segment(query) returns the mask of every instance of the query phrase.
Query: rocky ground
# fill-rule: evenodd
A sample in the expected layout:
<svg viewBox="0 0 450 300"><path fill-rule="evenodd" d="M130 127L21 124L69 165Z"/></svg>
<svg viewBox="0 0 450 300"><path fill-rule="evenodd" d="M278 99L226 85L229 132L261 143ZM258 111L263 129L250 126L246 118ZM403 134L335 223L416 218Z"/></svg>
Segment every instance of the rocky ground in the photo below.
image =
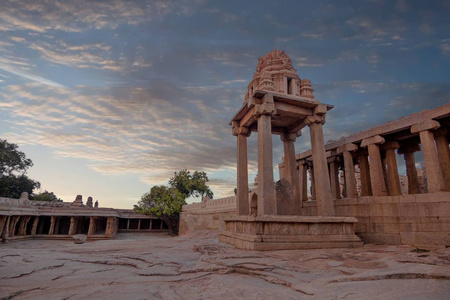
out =
<svg viewBox="0 0 450 300"><path fill-rule="evenodd" d="M175 238L159 234L121 234L114 240L88 242L84 244L74 244L70 241L42 240L16 241L0 245L0 299L260 299L450 299L450 248L424 252L408 246L384 246L368 245L355 249L299 250L260 252L241 251L219 242L216 233L202 232Z"/></svg>

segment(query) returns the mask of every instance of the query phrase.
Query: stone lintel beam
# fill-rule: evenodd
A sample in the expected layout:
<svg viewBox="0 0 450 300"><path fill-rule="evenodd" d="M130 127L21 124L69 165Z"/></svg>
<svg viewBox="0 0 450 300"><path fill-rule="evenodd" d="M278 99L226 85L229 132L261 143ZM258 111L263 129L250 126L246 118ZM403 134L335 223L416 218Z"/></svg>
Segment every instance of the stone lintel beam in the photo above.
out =
<svg viewBox="0 0 450 300"><path fill-rule="evenodd" d="M402 155L406 153L412 153L420 151L421 149L419 145L420 144L409 144L407 145L401 145L399 149L398 147L397 153L400 155Z"/></svg>
<svg viewBox="0 0 450 300"><path fill-rule="evenodd" d="M362 140L361 147L366 147L371 144L383 144L385 141L386 140L382 137L378 135Z"/></svg>
<svg viewBox="0 0 450 300"><path fill-rule="evenodd" d="M429 130L433 130L439 128L440 126L439 122L436 121L431 119L426 119L419 123L415 124L411 126L411 133L418 133L422 131Z"/></svg>
<svg viewBox="0 0 450 300"><path fill-rule="evenodd" d="M393 150L398 149L400 148L400 144L396 141L386 141L385 143L380 146L380 150L384 150L382 151L389 150Z"/></svg>
<svg viewBox="0 0 450 300"><path fill-rule="evenodd" d="M337 153L350 152L352 152L358 150L358 146L352 143L349 143L338 147L337 149Z"/></svg>

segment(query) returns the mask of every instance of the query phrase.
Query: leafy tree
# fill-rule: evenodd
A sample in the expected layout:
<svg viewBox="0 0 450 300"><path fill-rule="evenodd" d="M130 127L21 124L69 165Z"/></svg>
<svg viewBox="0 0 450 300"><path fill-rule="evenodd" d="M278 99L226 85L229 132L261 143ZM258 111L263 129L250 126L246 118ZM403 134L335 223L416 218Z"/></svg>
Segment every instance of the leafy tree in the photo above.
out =
<svg viewBox="0 0 450 300"><path fill-rule="evenodd" d="M205 172L200 172L196 171L192 174L187 170L185 169L175 173L175 175L169 179L169 185L179 190L182 194L186 195L186 199L191 196L204 198L202 197L207 196L210 198L213 198L213 193L206 184L209 180Z"/></svg>
<svg viewBox="0 0 450 300"><path fill-rule="evenodd" d="M62 200L56 196L53 192L48 192L46 189L45 191L39 194L34 195L32 200L37 201L49 201L62 202Z"/></svg>
<svg viewBox="0 0 450 300"><path fill-rule="evenodd" d="M15 198L20 198L22 192L27 192L28 194L32 194L33 190L40 187L40 183L29 178L25 175L16 176L15 174L10 176L4 176L0 178L0 197Z"/></svg>
<svg viewBox="0 0 450 300"><path fill-rule="evenodd" d="M162 185L152 187L149 193L145 193L141 198L137 205L134 205L134 210L139 213L143 214L156 216L163 220L167 225L171 234L175 235L178 234L178 227L179 215L182 205L186 204L185 195L175 188Z"/></svg>
<svg viewBox="0 0 450 300"><path fill-rule="evenodd" d="M186 204L186 199L191 196L196 197L202 197L206 195L212 198L214 194L206 184L209 181L206 173L196 171L192 174L187 170L185 169L175 173L173 177L169 179L169 186L160 185L152 187L149 193L144 194L138 204L134 206L134 210L138 213L157 216L162 219L168 226L171 234L178 234L179 216L183 204Z"/></svg>
<svg viewBox="0 0 450 300"><path fill-rule="evenodd" d="M27 171L33 164L31 160L26 158L25 154L18 150L18 146L15 144L9 143L5 140L0 139L0 197L19 198L22 192L27 192L32 195L33 190L40 187L40 182L31 179L25 175Z"/></svg>
<svg viewBox="0 0 450 300"><path fill-rule="evenodd" d="M29 167L34 166L31 160L26 158L24 153L17 150L18 146L15 144L9 143L5 140L0 139L0 177L20 174L24 175Z"/></svg>

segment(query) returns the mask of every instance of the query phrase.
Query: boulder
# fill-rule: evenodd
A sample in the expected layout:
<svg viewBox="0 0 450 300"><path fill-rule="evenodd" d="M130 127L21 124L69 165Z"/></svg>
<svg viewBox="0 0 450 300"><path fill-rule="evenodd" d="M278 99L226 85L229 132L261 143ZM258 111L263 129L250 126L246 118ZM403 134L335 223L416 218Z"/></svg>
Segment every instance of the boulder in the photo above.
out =
<svg viewBox="0 0 450 300"><path fill-rule="evenodd" d="M87 238L87 236L83 234L78 234L73 236L73 240L74 244L82 244L86 242Z"/></svg>

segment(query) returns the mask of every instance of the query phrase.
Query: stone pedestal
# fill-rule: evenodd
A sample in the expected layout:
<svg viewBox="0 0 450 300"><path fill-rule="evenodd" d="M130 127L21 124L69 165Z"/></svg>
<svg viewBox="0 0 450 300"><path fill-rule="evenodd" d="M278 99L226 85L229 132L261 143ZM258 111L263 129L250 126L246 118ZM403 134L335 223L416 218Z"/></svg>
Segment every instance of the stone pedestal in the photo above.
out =
<svg viewBox="0 0 450 300"><path fill-rule="evenodd" d="M220 241L231 244L240 249L261 251L280 250L310 249L327 248L350 248L359 247L363 245L360 239L355 235L354 226L357 222L356 218L350 217L327 217L285 216L266 216L260 217L238 216L224 218L225 225L220 234Z"/></svg>

